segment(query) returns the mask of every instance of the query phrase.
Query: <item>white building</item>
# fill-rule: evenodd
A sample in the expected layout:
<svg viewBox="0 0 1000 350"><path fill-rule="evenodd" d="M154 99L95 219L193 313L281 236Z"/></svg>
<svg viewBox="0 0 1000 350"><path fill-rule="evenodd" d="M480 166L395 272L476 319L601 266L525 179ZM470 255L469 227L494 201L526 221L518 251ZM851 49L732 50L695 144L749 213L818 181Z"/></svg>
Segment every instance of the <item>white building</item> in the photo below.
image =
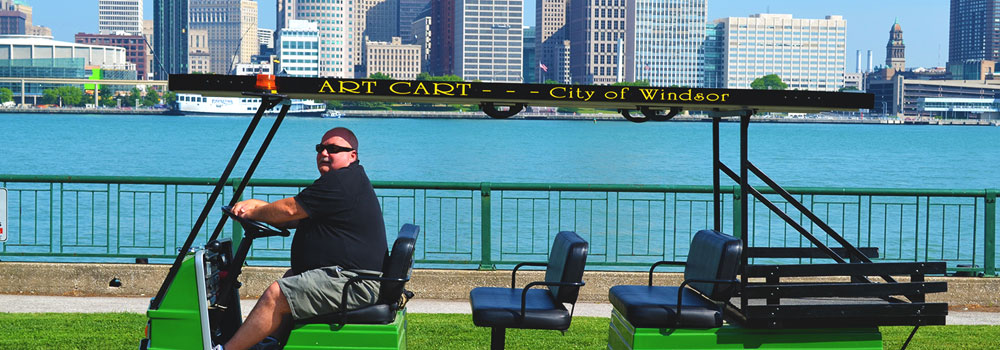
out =
<svg viewBox="0 0 1000 350"><path fill-rule="evenodd" d="M835 91L844 86L844 74L846 67L846 21L840 16L828 16L824 19L796 19L787 14L759 14L748 17L731 17L714 20L721 28L715 32L720 36L723 72L721 79L721 87L747 89L753 80L769 74L777 74L790 89L826 91Z"/></svg>
<svg viewBox="0 0 1000 350"><path fill-rule="evenodd" d="M258 40L257 2L252 0L189 0L189 30L206 30L208 34L208 50L211 57L211 73L226 74L230 73L237 63L252 63L252 56L258 54L259 47Z"/></svg>
<svg viewBox="0 0 1000 350"><path fill-rule="evenodd" d="M394 79L401 80L415 80L417 76L421 71L421 46L414 44L402 44L401 38L397 37L393 37L391 42L366 42L366 70L369 74L382 73L390 76Z"/></svg>
<svg viewBox="0 0 1000 350"><path fill-rule="evenodd" d="M258 34L258 45L266 47L270 49L274 49L274 30L269 29L265 28L258 28L257 32Z"/></svg>
<svg viewBox="0 0 1000 350"><path fill-rule="evenodd" d="M279 71L290 76L303 77L320 77L321 54L320 35L317 24L303 20L291 20L286 22L286 27L278 31L278 44L276 48L280 63Z"/></svg>
<svg viewBox="0 0 1000 350"><path fill-rule="evenodd" d="M703 86L704 76L703 64L704 58L702 45L705 39L706 17L706 0L630 0L625 15L626 19L625 24L626 29L624 57L625 81L647 80L654 86L676 86L698 87Z"/></svg>
<svg viewBox="0 0 1000 350"><path fill-rule="evenodd" d="M117 32L126 32L132 35L143 35L143 0L99 0L99 30L100 34L111 34Z"/></svg>
<svg viewBox="0 0 1000 350"><path fill-rule="evenodd" d="M354 70L355 56L361 53L354 50L354 28L356 20L353 16L353 8L350 1L336 0L277 0L279 30L287 26L291 20L309 20L317 25L319 40L319 77L354 78Z"/></svg>
<svg viewBox="0 0 1000 350"><path fill-rule="evenodd" d="M523 34L522 30L523 4L522 0L507 0L503 1L485 0L457 0L455 8L455 45L454 56L455 74L468 81L479 80L486 82L522 82Z"/></svg>

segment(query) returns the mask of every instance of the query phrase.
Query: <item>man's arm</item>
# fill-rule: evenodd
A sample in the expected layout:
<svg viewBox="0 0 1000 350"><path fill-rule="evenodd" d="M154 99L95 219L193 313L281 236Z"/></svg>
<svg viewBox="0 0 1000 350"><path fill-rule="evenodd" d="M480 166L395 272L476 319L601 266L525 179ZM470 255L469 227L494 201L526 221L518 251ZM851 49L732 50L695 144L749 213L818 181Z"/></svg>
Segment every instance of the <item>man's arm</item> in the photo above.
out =
<svg viewBox="0 0 1000 350"><path fill-rule="evenodd" d="M241 217L264 222L277 226L281 226L290 222L303 219L309 216L293 197L289 197L274 202L252 207L236 214Z"/></svg>

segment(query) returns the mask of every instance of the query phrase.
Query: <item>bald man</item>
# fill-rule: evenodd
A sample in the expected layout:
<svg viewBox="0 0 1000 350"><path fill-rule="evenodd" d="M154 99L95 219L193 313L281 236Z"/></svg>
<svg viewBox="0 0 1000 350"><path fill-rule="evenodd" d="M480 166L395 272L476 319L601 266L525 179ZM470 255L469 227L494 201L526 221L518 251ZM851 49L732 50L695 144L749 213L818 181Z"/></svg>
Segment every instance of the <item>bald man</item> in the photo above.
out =
<svg viewBox="0 0 1000 350"><path fill-rule="evenodd" d="M254 199L238 202L232 210L241 217L265 222L277 226L297 226L291 246L291 268L285 276L268 287L236 334L223 346L214 349L243 350L257 344L269 335L288 330L293 321L336 312L345 307L350 310L374 303L378 298L379 282L366 280L349 289L345 305L339 305L343 288L348 279L359 274L379 275L387 252L386 236L380 207L372 185L358 159L358 140L350 129L339 127L327 131L316 146L316 163L321 177L297 195L270 203Z"/></svg>

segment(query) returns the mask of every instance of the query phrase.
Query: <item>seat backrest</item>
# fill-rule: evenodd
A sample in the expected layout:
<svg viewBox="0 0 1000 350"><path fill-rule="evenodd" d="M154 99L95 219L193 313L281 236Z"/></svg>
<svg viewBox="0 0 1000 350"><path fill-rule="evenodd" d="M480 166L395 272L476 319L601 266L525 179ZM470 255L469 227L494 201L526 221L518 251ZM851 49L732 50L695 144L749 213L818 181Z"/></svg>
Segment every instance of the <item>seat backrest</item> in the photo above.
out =
<svg viewBox="0 0 1000 350"><path fill-rule="evenodd" d="M735 280L738 273L742 251L742 244L741 239L711 230L702 230L696 233L692 240L684 272L684 279L691 279ZM732 284L690 283L689 285L711 299L718 301L728 300L735 292L737 286Z"/></svg>
<svg viewBox="0 0 1000 350"><path fill-rule="evenodd" d="M588 243L573 231L564 231L558 233L553 243L548 262L545 275L545 282L582 282L583 273L585 267L588 247ZM567 287L549 286L549 291L556 302L565 303L575 303L578 297L579 287Z"/></svg>
<svg viewBox="0 0 1000 350"><path fill-rule="evenodd" d="M386 278L404 278L410 275L412 267L416 240L419 232L419 227L412 224L404 224L401 228L392 248L391 254L383 261L382 276ZM394 304L399 300L404 288L405 282L382 282L380 287L378 304Z"/></svg>

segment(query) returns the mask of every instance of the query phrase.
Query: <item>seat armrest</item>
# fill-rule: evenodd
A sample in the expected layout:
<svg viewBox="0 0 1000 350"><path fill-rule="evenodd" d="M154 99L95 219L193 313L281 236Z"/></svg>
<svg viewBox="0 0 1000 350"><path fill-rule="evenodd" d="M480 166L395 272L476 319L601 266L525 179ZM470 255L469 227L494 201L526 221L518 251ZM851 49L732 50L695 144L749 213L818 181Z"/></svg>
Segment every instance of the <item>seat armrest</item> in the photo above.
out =
<svg viewBox="0 0 1000 350"><path fill-rule="evenodd" d="M518 316L522 321L526 314L526 301L527 291L531 288L535 286L560 286L564 287L575 286L582 286L586 283L582 281L578 282L556 282L536 281L527 284L522 290L521 307L520 313Z"/></svg>
<svg viewBox="0 0 1000 350"><path fill-rule="evenodd" d="M347 293L350 287L358 283L362 280L373 280L383 282L407 282L410 280L409 276L402 278L390 278L373 275L362 275L358 275L350 278L345 284L342 291L340 302L340 306L341 320L344 320L347 310L345 306L345 302L347 298Z"/></svg>
<svg viewBox="0 0 1000 350"><path fill-rule="evenodd" d="M649 272L648 282L648 286L653 286L653 272L655 268L661 265L682 266L686 266L686 262L674 261L659 261L651 265Z"/></svg>
<svg viewBox="0 0 1000 350"><path fill-rule="evenodd" d="M547 267L549 263L541 262L523 262L518 264L514 267L512 271L511 288L516 290L516 274L517 270L523 266L530 266Z"/></svg>
<svg viewBox="0 0 1000 350"><path fill-rule="evenodd" d="M693 282L698 283L728 284L738 284L741 282L738 280L726 280L704 279L688 279L684 280L678 288L677 315L679 317L681 313L681 308L683 292L682 292L686 285Z"/></svg>

